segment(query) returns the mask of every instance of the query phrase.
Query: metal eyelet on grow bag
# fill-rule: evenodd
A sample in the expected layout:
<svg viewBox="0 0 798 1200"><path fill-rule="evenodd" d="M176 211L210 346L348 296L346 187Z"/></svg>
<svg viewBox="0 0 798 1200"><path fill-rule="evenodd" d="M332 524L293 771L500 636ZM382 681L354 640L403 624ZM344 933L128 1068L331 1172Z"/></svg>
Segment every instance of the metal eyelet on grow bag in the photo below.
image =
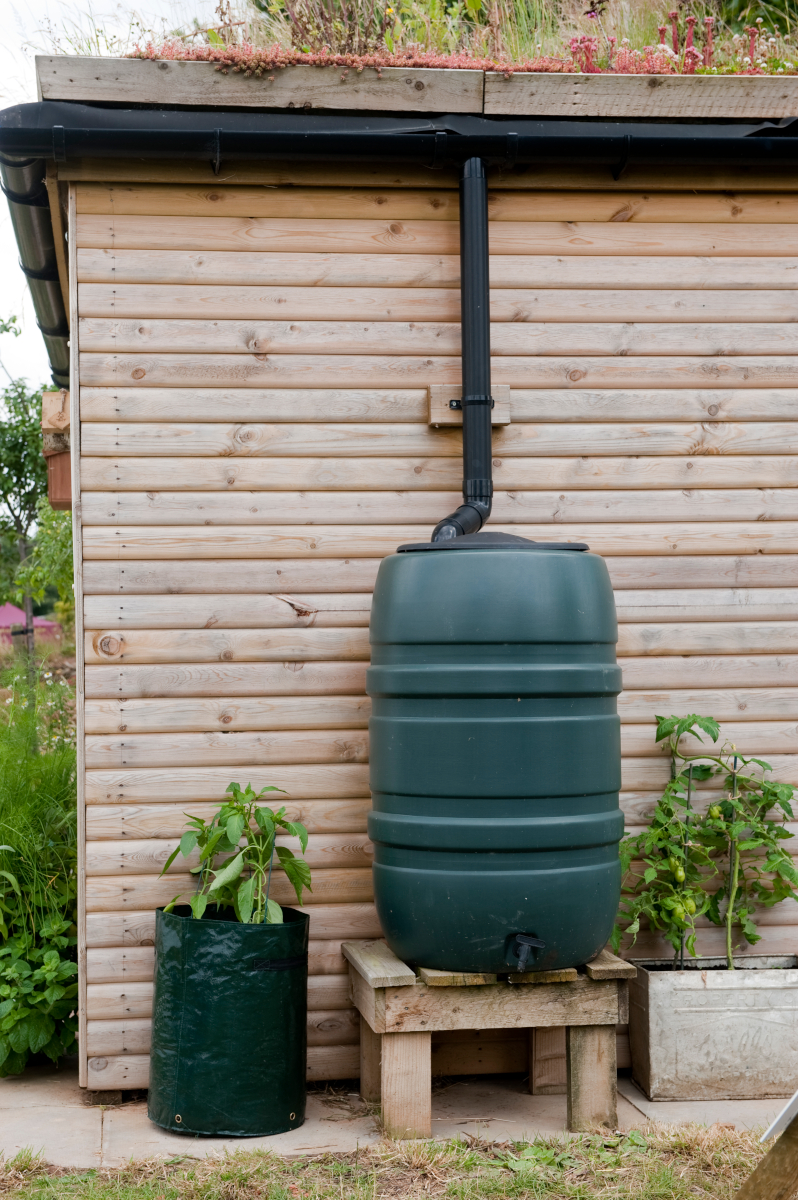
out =
<svg viewBox="0 0 798 1200"><path fill-rule="evenodd" d="M176 1123L182 1123L182 1118L180 1115L176 1115L174 1119Z"/></svg>
<svg viewBox="0 0 798 1200"><path fill-rule="evenodd" d="M292 1121L296 1119L296 1114L292 1112L292 1113L289 1114L289 1120L293 1120Z"/></svg>

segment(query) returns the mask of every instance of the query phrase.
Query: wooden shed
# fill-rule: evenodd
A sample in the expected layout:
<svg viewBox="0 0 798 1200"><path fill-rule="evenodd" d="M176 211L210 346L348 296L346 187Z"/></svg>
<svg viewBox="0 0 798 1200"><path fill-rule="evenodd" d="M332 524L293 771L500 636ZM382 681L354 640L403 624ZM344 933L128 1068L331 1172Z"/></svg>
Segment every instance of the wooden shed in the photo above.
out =
<svg viewBox="0 0 798 1200"><path fill-rule="evenodd" d="M421 540L460 499L461 419L447 407L460 383L458 176L450 157L456 138L502 138L506 149L490 158L492 366L495 395L493 527L543 539L584 541L606 558L616 592L623 671L623 805L630 827L642 822L669 776L670 764L653 742L654 713L712 714L742 751L767 757L781 779L798 784L798 157L767 104L748 122L642 125L601 109L591 125L528 105L518 119L485 116L468 71L423 84L462 117L438 117L399 80L358 100L347 83L343 129L366 128L351 109L383 110L384 156L301 151L314 117L297 113L314 80L257 124L258 105L241 115L242 89L259 83L231 76L229 97L204 63L214 94L158 93L160 64L138 63L138 93L108 68L49 59L40 62L43 102L9 111L0 133L3 154L35 157L45 171L61 281L69 297L72 484L77 554L81 876L80 958L82 1082L95 1089L147 1086L154 910L191 883L177 862L165 879L158 876L190 813L209 813L231 781L285 788L287 808L311 830L309 1079L350 1078L358 1074L357 1028L340 940L379 936L370 871L366 668L370 593L380 560L402 542ZM432 1051L435 1070L451 1073L524 1069L527 1041L521 1033L486 1035L441 1034ZM793 905L764 913L758 953L795 953L798 919ZM394 153L387 126L426 147L415 162ZM146 105L182 104L183 110L118 108L134 94ZM704 928L700 948L718 951L723 930ZM663 949L646 933L637 950Z"/></svg>

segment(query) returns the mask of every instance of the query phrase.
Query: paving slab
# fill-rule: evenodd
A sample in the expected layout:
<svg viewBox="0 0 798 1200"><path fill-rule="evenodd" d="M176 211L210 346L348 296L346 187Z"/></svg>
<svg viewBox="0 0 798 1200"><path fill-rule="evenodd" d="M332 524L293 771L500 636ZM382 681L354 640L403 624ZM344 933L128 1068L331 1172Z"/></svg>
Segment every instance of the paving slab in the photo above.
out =
<svg viewBox="0 0 798 1200"><path fill-rule="evenodd" d="M145 1101L107 1107L89 1106L77 1081L77 1069L72 1065L59 1069L36 1065L20 1076L0 1080L0 1153L8 1159L28 1146L54 1165L79 1169L120 1166L131 1160L162 1156L204 1157L241 1149L265 1148L288 1158L332 1152L348 1153L381 1139L376 1118L354 1091L334 1089L309 1093L306 1123L299 1129L271 1137L247 1139L190 1137L161 1130L148 1120ZM436 1139L468 1136L493 1141L514 1140L565 1133L566 1096L529 1096L522 1075L460 1078L433 1090L432 1131ZM782 1101L650 1102L628 1077L619 1077L618 1120L622 1130L639 1127L649 1118L672 1125L693 1121L708 1125L717 1122L743 1128L765 1127L782 1107Z"/></svg>
<svg viewBox="0 0 798 1200"><path fill-rule="evenodd" d="M101 1154L103 1115L100 1108L83 1105L79 1108L65 1104L59 1108L53 1105L43 1106L25 1106L19 1109L0 1107L0 1153L8 1160L25 1148L41 1154L46 1163L60 1167L84 1169L96 1168L101 1165Z"/></svg>
<svg viewBox="0 0 798 1200"><path fill-rule="evenodd" d="M352 1153L360 1146L379 1141L381 1136L375 1119L358 1100L348 1106L311 1092L308 1097L306 1122L298 1129L268 1137L230 1138L198 1137L174 1133L161 1129L149 1120L145 1102L131 1103L105 1109L103 1122L102 1163L104 1167L120 1166L132 1159L141 1159L161 1155L171 1157L181 1154L196 1158L238 1150L267 1149L289 1159L328 1152Z"/></svg>
<svg viewBox="0 0 798 1200"><path fill-rule="evenodd" d="M630 1078L619 1078L618 1083L619 1094L649 1119L669 1124L680 1124L692 1122L708 1125L718 1123L730 1125L737 1129L765 1129L784 1106L785 1101L777 1099L757 1100L675 1101L650 1101Z"/></svg>
<svg viewBox="0 0 798 1200"><path fill-rule="evenodd" d="M432 1116L432 1136L437 1139L460 1137L464 1134L491 1141L522 1140L539 1135L556 1135L566 1132L567 1104L566 1095L534 1096L527 1091L528 1084L522 1076L501 1075L457 1080L433 1093ZM638 1109L619 1096L618 1107L619 1129L627 1130L645 1124L645 1118Z"/></svg>

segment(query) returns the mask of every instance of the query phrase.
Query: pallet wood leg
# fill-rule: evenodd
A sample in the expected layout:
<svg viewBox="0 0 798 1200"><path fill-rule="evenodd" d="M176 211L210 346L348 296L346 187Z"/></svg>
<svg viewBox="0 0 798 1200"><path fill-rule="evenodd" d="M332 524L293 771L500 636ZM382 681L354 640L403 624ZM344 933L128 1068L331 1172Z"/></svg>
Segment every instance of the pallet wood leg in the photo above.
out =
<svg viewBox="0 0 798 1200"><path fill-rule="evenodd" d="M566 1094L566 1034L564 1026L529 1029L529 1081L530 1093L534 1095Z"/></svg>
<svg viewBox="0 0 798 1200"><path fill-rule="evenodd" d="M388 1136L399 1139L426 1138L431 1137L431 1033L424 1032L388 1033L382 1035L382 1062L381 1081L383 1125Z"/></svg>
<svg viewBox="0 0 798 1200"><path fill-rule="evenodd" d="M381 1096L381 1048L382 1036L372 1030L365 1018L361 1014L360 1019L360 1093L363 1100L372 1103L379 1103Z"/></svg>
<svg viewBox="0 0 798 1200"><path fill-rule="evenodd" d="M794 1195L798 1187L798 1118L794 1118L753 1172L734 1196L734 1200L787 1200Z"/></svg>
<svg viewBox="0 0 798 1200"><path fill-rule="evenodd" d="M617 1128L617 1075L615 1026L609 1025L569 1026L566 1033L567 1097L567 1129L573 1132L587 1131L597 1126Z"/></svg>

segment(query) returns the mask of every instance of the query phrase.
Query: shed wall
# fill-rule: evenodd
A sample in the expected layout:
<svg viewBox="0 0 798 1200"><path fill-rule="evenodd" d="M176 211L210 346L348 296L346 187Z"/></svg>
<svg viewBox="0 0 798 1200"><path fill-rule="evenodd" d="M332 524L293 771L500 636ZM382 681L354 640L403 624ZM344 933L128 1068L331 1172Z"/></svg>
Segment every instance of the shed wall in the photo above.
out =
<svg viewBox="0 0 798 1200"><path fill-rule="evenodd" d="M85 627L85 1051L91 1087L143 1086L146 1082L155 908L192 882L179 863L158 878L189 812L209 813L231 779L286 788L288 810L311 831L309 1078L356 1076L358 1028L350 1003L340 940L379 935L371 890L365 675L370 594L380 558L402 541L422 539L459 498L460 431L428 426L427 386L459 382L457 193L449 186L350 187L320 173L304 187L81 182L72 186L73 353L79 352L78 513ZM623 804L630 828L643 822L669 775L669 762L653 743L653 714L695 711L716 717L742 752L767 756L781 779L798 784L798 510L795 408L798 350L798 196L788 192L593 191L497 190L490 196L493 378L510 386L511 425L494 430L496 496L492 526L533 538L583 540L608 559L621 621ZM798 913L784 904L763 915L759 953L795 953ZM465 1049L449 1040L438 1047L439 1070L456 1069ZM511 1065L523 1047L498 1042L489 1053ZM717 953L723 931L706 928L699 948ZM285 903L293 895L278 877L276 896ZM638 950L663 949L644 932Z"/></svg>

